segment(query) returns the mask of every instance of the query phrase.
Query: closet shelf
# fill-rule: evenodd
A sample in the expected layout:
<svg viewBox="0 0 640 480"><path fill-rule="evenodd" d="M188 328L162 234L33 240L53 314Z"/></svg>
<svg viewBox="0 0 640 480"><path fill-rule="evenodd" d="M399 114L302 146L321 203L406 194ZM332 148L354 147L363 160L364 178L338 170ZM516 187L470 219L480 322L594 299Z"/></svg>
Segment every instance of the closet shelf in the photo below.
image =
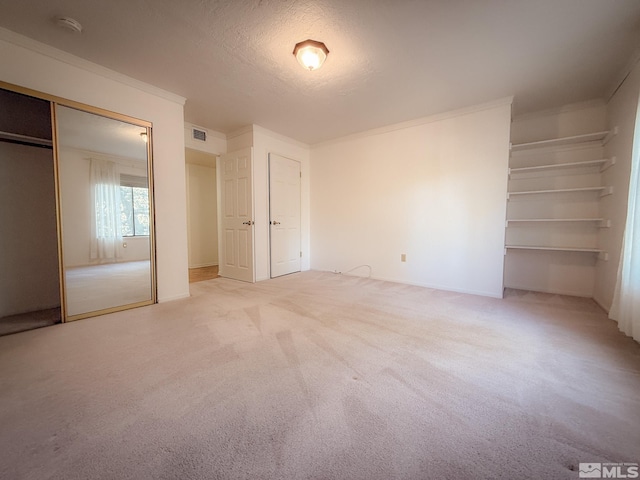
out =
<svg viewBox="0 0 640 480"><path fill-rule="evenodd" d="M541 171L574 168L579 168L601 166L600 170L601 172L605 170L616 163L616 158L612 157L611 159L603 159L586 161L554 164L548 164L536 166L512 168L509 168L509 174L518 173L524 173Z"/></svg>
<svg viewBox="0 0 640 480"><path fill-rule="evenodd" d="M0 141L6 141L24 144L37 146L51 148L53 144L52 140L18 134L8 132L0 131Z"/></svg>
<svg viewBox="0 0 640 480"><path fill-rule="evenodd" d="M608 253L602 250L595 248L587 248L565 247L530 246L514 245L505 245L505 255L507 250L523 250L536 251L559 252L571 252L593 254L597 254L599 260L608 261L609 257Z"/></svg>
<svg viewBox="0 0 640 480"><path fill-rule="evenodd" d="M506 245L507 250L508 249L535 250L546 251L576 252L593 253L603 253L602 250L594 248L587 248L565 247L556 247L538 246Z"/></svg>
<svg viewBox="0 0 640 480"><path fill-rule="evenodd" d="M599 223L603 225L610 226L610 221L602 218L530 218L526 219L508 219L506 223L547 223L545 222L553 223L578 222L583 223L587 223L591 222L595 223Z"/></svg>
<svg viewBox="0 0 640 480"><path fill-rule="evenodd" d="M516 144L511 144L511 151L517 151L547 147L553 147L599 141L604 145L606 145L612 136L617 134L618 130L616 126L612 131L604 131L585 134L558 138L524 143Z"/></svg>
<svg viewBox="0 0 640 480"><path fill-rule="evenodd" d="M601 192L600 196L609 195L613 193L613 187L608 186L602 187L583 187L579 188L559 189L542 190L538 190L515 192L508 192L507 198L509 199L513 196L530 195L544 194L563 193L588 192Z"/></svg>

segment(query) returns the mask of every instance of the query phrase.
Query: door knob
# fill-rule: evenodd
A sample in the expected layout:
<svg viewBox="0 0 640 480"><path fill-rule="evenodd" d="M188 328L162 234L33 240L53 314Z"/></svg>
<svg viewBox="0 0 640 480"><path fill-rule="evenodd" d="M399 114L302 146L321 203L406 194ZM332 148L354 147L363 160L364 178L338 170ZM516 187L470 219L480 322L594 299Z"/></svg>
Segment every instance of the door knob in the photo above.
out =
<svg viewBox="0 0 640 480"><path fill-rule="evenodd" d="M281 224L281 222L275 221L270 222L273 224L271 225L277 225Z"/></svg>
<svg viewBox="0 0 640 480"><path fill-rule="evenodd" d="M252 221L246 221L242 223L245 225L249 225L249 226L254 224L254 222Z"/></svg>

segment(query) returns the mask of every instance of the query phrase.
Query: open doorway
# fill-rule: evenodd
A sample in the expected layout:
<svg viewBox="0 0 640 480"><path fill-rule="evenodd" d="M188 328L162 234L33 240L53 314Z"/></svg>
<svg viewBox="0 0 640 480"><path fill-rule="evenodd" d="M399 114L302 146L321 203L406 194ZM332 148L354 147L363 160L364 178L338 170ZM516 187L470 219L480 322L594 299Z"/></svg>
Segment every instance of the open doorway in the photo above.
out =
<svg viewBox="0 0 640 480"><path fill-rule="evenodd" d="M216 155L186 147L185 153L187 186L189 277L190 283L216 278L218 274L218 245L216 167Z"/></svg>

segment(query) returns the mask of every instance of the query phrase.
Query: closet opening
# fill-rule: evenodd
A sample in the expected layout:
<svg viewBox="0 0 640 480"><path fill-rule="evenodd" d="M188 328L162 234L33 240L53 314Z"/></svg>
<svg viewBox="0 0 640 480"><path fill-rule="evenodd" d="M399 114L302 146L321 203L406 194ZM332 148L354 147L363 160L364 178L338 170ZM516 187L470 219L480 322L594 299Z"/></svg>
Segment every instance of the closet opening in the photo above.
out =
<svg viewBox="0 0 640 480"><path fill-rule="evenodd" d="M52 136L51 102L0 88L0 226L0 306L0 335L4 335L60 323L62 320L57 220L55 171Z"/></svg>

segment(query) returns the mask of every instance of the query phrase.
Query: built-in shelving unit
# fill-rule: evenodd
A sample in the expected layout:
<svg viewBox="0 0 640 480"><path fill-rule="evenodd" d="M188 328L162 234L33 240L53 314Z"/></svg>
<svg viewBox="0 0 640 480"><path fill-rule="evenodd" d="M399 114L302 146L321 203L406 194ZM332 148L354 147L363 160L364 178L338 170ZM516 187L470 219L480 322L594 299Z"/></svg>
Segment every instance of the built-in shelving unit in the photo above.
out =
<svg viewBox="0 0 640 480"><path fill-rule="evenodd" d="M597 247L597 229L610 227L611 221L598 216L598 204L600 197L613 194L613 187L601 185L601 173L616 163L616 158L605 158L594 156L603 152L602 148L618 132L615 128L610 130L523 143L511 145L511 165L509 169L508 213L505 225L507 230L505 252L514 251L566 252L596 254L598 259L606 261L608 254Z"/></svg>

